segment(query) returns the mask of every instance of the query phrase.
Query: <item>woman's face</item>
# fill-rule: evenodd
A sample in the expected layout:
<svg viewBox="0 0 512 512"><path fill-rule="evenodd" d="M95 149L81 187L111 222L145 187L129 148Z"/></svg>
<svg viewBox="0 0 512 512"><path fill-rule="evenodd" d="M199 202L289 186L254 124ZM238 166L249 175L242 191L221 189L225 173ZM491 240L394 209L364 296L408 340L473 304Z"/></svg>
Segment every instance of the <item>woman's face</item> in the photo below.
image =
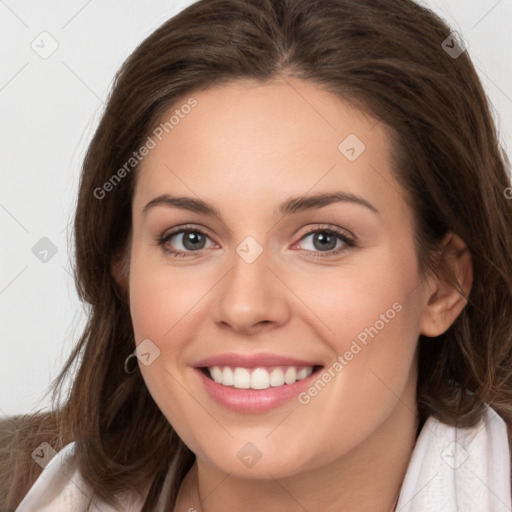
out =
<svg viewBox="0 0 512 512"><path fill-rule="evenodd" d="M392 175L389 140L384 126L314 85L297 79L268 83L238 82L189 95L197 101L196 107L181 109L179 118L149 152L141 164L133 202L133 224L129 285L130 304L136 343L145 342L140 370L154 401L201 463L230 474L257 478L280 477L323 466L366 448L369 453L396 432L400 425L415 422L416 347L428 291L420 278L413 240L413 219L401 188ZM188 101L188 96L164 115L163 122ZM218 383L206 376L204 366L210 366ZM167 196L183 200L149 202Z"/></svg>

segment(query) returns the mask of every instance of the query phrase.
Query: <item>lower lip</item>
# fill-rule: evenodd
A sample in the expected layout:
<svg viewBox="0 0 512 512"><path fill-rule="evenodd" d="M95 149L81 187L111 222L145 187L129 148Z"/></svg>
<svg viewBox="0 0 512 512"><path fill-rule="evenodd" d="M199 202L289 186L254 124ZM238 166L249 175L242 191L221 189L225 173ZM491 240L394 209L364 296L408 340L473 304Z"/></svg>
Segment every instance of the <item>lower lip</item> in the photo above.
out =
<svg viewBox="0 0 512 512"><path fill-rule="evenodd" d="M255 413L267 411L279 407L294 398L300 393L310 386L312 381L317 378L321 368L313 373L308 377L289 385L285 384L278 387L271 387L264 390L240 389L232 387L224 386L210 379L199 369L195 368L208 394L218 403L226 408L237 412L250 413Z"/></svg>

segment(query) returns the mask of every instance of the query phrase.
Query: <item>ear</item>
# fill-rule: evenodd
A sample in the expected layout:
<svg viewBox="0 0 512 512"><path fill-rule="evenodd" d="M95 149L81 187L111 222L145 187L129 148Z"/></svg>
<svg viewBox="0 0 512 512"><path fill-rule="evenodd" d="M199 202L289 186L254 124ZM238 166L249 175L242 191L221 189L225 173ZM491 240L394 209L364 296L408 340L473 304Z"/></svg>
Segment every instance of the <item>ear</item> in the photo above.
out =
<svg viewBox="0 0 512 512"><path fill-rule="evenodd" d="M129 274L130 260L128 251L123 253L119 253L114 256L111 263L111 272L121 293L121 298L129 305Z"/></svg>
<svg viewBox="0 0 512 512"><path fill-rule="evenodd" d="M420 323L420 333L428 337L435 337L441 335L450 327L467 304L467 300L461 294L457 285L458 284L466 296L469 296L473 280L473 269L471 255L465 243L455 233L447 233L441 245L440 271L438 276L430 276L428 280L429 286L425 287L424 306ZM451 273L455 279L456 283L449 279Z"/></svg>

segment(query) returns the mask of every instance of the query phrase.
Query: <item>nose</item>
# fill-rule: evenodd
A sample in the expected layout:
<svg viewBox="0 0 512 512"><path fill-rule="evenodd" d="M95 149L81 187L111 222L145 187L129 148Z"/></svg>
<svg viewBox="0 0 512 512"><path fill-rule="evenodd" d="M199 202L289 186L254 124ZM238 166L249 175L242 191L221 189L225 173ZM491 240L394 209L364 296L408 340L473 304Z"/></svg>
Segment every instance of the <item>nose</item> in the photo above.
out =
<svg viewBox="0 0 512 512"><path fill-rule="evenodd" d="M279 266L272 263L267 256L268 252L264 250L254 261L235 252L232 267L221 281L216 289L217 294L214 315L215 322L224 329L230 329L239 334L249 335L282 326L288 321L290 314L290 308L287 301L291 293L284 283L279 271Z"/></svg>

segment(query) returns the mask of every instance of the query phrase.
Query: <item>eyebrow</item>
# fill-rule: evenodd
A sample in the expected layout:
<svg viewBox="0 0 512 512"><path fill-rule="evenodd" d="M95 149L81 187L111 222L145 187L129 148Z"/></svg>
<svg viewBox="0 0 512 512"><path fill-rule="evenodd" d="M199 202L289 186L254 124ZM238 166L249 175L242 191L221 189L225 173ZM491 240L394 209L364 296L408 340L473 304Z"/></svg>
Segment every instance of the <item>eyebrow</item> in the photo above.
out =
<svg viewBox="0 0 512 512"><path fill-rule="evenodd" d="M369 202L360 196L346 192L333 192L331 193L323 193L306 196L299 196L290 198L281 204L278 209L274 211L275 215L281 215L285 216L300 212L321 208L337 202L343 202L356 204L365 207L374 213L380 215L379 211ZM194 212L217 217L222 220L222 216L218 209L211 204L203 200L195 198L183 196L173 196L169 194L162 194L149 202L145 205L142 212L145 217L149 210L157 206L174 207Z"/></svg>

